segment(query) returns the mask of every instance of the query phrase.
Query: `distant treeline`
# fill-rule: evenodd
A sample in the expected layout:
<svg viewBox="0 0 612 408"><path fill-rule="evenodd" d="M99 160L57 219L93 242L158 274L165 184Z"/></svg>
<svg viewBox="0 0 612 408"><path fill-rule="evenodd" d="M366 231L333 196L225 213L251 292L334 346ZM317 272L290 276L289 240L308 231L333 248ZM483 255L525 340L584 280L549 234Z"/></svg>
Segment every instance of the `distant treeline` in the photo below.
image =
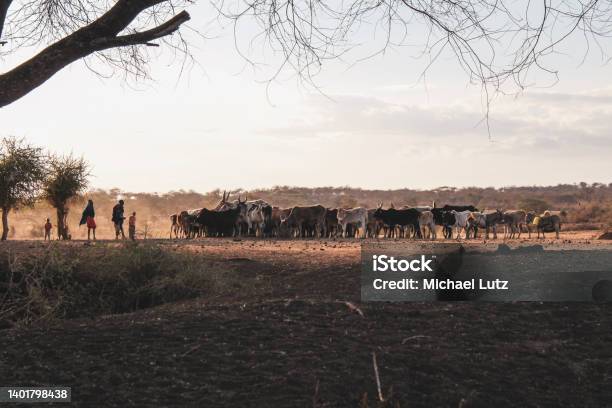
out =
<svg viewBox="0 0 612 408"><path fill-rule="evenodd" d="M472 204L481 209L522 209L540 212L548 210L567 210L566 223L586 223L608 228L612 221L612 184L592 183L580 183L541 187L520 187L486 188L470 187L464 188L444 187L428 190L399 189L395 190L370 190L347 187L326 187L314 188L279 186L268 189L242 190L232 191L230 199L235 199L240 195L249 199L264 199L274 206L285 207L300 205L321 204L327 207L350 207L363 206L371 208L381 203L386 207L392 204L397 207L405 205L430 205L435 201L437 205L452 204ZM138 235L154 238L168 237L170 228L169 215L184 209L212 207L218 203L223 193L222 189L204 193L190 191L175 191L162 194L125 192L118 189L89 191L80 201L71 204L68 223L73 239L86 237L85 227L78 228L78 224L86 199L92 199L95 205L99 239L114 237L111 219L112 207L120 197L125 200L126 215L136 211ZM28 239L43 237L43 223L48 217L55 223L55 211L46 204L41 203L32 208L18 210L12 218L10 237Z"/></svg>

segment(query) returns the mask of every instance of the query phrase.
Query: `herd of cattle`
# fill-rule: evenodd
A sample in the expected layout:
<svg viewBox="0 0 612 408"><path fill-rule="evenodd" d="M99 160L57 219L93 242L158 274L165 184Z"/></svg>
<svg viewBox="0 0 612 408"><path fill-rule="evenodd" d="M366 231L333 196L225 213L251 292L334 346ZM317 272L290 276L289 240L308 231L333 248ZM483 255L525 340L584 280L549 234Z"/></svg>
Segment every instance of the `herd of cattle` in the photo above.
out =
<svg viewBox="0 0 612 408"><path fill-rule="evenodd" d="M229 195L224 192L222 199L215 208L186 210L171 216L171 236L176 238L253 236L266 238L273 237L318 237L322 238L347 237L375 238L382 236L389 238L415 238L436 240L436 227L440 225L445 239L458 238L477 238L479 230L484 230L486 240L491 232L496 240L498 226L504 226L504 238L520 238L522 232L527 232L530 238L532 230L536 231L539 239L546 232L555 232L558 239L561 226L561 217L548 211L540 215L522 210L510 211L480 211L472 205L446 205L437 208L435 202L430 206L393 208L383 209L381 204L375 209L367 209L362 207L347 209L331 209L320 205L285 208L275 207L263 200L242 201L239 196L237 200L229 201Z"/></svg>

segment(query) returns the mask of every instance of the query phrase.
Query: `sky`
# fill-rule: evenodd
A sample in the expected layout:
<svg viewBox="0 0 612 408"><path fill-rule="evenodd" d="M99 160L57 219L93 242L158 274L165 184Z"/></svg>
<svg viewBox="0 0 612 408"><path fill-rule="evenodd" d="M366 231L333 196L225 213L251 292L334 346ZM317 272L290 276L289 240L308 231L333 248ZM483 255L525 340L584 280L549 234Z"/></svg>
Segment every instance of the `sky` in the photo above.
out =
<svg viewBox="0 0 612 408"><path fill-rule="evenodd" d="M322 73L314 79L317 88L299 83L288 71L271 84L266 81L274 71L276 59L264 59L264 65L253 68L236 52L233 31L228 25L210 26L210 10L203 6L194 6L190 26L205 32L207 38L191 37L192 51L197 62L182 73L167 51L150 65L152 79L135 83L117 78L103 79L90 72L82 62L71 65L24 98L0 110L0 136L21 136L56 153L82 155L92 165L92 188L117 188L133 192L163 192L180 190L249 189L284 185L314 187L319 186L347 186L378 189L529 185L587 182L612 182L612 149L610 129L612 98L611 68L594 52L583 61L580 43L569 43L567 52L553 61L560 72L556 85L549 77L538 77L519 95L497 96L491 103L487 131L481 87L471 84L451 56L445 55L421 76L428 62L399 47L355 64L359 56L323 63ZM2 72L18 60L0 60Z"/></svg>

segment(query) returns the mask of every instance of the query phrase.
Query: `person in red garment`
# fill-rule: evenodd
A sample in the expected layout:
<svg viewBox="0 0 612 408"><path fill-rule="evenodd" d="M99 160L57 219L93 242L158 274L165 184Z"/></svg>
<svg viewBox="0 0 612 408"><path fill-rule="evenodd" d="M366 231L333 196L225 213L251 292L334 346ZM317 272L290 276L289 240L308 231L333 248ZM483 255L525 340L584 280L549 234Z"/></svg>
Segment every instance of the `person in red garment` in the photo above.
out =
<svg viewBox="0 0 612 408"><path fill-rule="evenodd" d="M85 224L86 224L88 231L87 235L87 239L90 240L93 231L93 239L96 240L96 232L95 234L96 229L95 214L94 205L92 200L88 200L88 203L82 214L82 217L80 221L79 226Z"/></svg>

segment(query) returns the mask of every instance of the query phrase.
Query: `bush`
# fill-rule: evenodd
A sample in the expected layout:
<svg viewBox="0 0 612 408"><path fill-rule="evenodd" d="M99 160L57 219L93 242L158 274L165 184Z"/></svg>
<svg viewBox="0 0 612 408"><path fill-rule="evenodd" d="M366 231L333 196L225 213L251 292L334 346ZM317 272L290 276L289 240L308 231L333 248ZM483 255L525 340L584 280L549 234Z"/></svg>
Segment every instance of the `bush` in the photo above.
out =
<svg viewBox="0 0 612 408"><path fill-rule="evenodd" d="M585 205L572 210L568 218L570 222L579 223L587 223L601 220L605 224L609 224L612 219L612 209L608 206L597 204L591 204Z"/></svg>
<svg viewBox="0 0 612 408"><path fill-rule="evenodd" d="M523 198L519 203L519 208L528 211L533 211L539 214L547 210L551 209L551 205L546 201L541 199L535 198Z"/></svg>
<svg viewBox="0 0 612 408"><path fill-rule="evenodd" d="M129 312L174 301L196 297L213 289L214 281L206 272L204 264L191 254L165 251L153 245L132 245L116 248L89 248L89 252L80 249L78 253L66 254L66 249L53 245L37 256L29 256L23 259L5 252L0 255L0 322L11 325L17 323L27 324L40 319L70 318Z"/></svg>

